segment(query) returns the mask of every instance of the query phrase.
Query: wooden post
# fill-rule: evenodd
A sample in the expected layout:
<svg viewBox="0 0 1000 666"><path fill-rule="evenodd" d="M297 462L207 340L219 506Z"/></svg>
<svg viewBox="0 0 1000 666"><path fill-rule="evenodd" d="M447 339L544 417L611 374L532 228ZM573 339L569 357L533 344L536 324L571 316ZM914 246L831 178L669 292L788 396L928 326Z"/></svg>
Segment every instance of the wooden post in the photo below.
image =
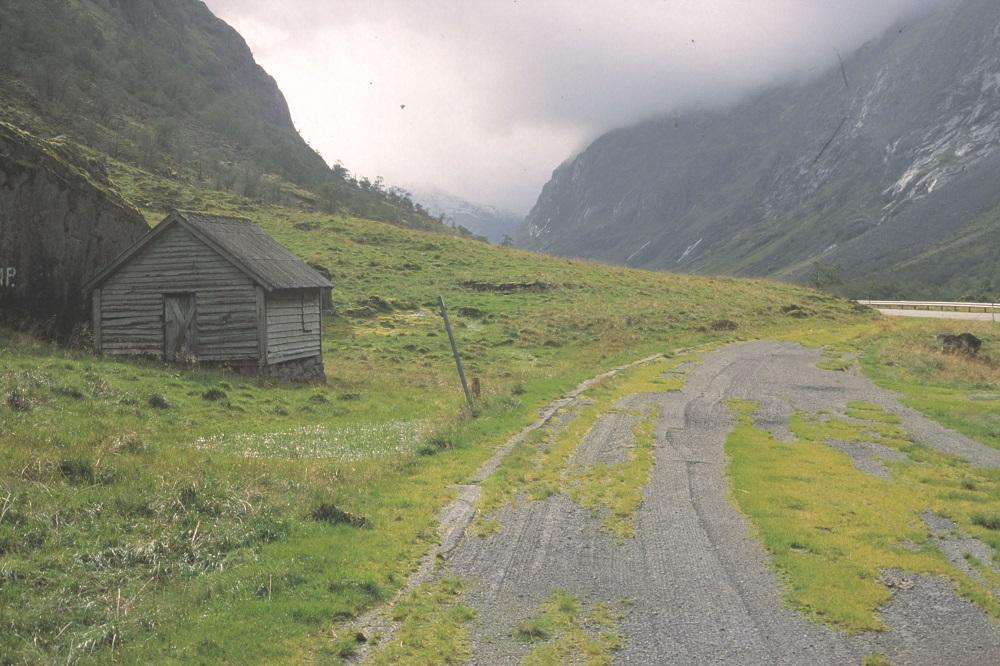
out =
<svg viewBox="0 0 1000 666"><path fill-rule="evenodd" d="M443 295L439 295L439 302L446 329L463 389L468 405L472 410L473 406L473 401L466 379L460 356L450 323Z"/></svg>

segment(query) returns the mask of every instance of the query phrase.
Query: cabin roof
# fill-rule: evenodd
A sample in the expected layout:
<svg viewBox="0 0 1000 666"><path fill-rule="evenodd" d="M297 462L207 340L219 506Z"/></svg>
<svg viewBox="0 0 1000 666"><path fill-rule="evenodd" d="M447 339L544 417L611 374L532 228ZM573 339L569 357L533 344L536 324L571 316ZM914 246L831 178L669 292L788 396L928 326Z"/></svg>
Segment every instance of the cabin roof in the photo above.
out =
<svg viewBox="0 0 1000 666"><path fill-rule="evenodd" d="M333 284L329 280L267 234L249 219L214 215L191 211L178 210L173 212L86 285L87 292L98 287L167 229L175 225L182 226L268 290L310 288L330 288Z"/></svg>

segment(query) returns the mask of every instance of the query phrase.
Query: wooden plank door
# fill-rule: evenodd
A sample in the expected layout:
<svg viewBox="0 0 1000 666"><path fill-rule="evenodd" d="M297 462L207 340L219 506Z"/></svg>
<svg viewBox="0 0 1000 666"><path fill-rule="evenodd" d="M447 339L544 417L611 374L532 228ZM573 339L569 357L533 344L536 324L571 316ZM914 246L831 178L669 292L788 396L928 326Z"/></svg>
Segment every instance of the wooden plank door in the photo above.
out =
<svg viewBox="0 0 1000 666"><path fill-rule="evenodd" d="M187 361L193 354L194 350L195 315L195 299L194 294L169 294L164 296L164 357L167 362Z"/></svg>

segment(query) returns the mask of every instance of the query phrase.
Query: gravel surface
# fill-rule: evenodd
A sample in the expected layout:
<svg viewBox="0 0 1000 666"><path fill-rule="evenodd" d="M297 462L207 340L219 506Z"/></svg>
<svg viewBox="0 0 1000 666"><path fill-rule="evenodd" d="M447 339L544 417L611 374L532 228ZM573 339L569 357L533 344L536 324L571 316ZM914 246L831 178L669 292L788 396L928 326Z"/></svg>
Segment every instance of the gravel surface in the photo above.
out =
<svg viewBox="0 0 1000 666"><path fill-rule="evenodd" d="M821 354L790 343L759 342L731 346L709 354L690 374L685 390L649 398L660 408L655 467L638 516L636 537L621 544L599 529L601 520L560 495L506 509L500 514L503 532L486 539L466 534L451 550L445 570L474 581L467 602L479 611L473 630L476 662L480 664L516 664L529 648L510 636L517 623L538 612L541 602L556 589L566 589L588 600L610 602L627 597L633 604L621 627L625 643L615 658L621 664L860 664L864 655L881 651L895 664L1000 664L1000 626L972 604L957 596L950 582L931 577L905 575L914 585L898 590L882 612L889 631L850 637L808 621L782 604L780 583L768 566L767 555L729 499L723 444L736 421L724 401L734 397L763 403L762 425L787 438L787 417L798 409L843 411L850 400L878 403L903 418L902 426L926 444L982 465L1000 466L1000 453L955 433L898 404L894 397L856 374L816 369ZM623 414L611 412L596 426L584 449L583 459L601 460L628 445L631 434Z"/></svg>
<svg viewBox="0 0 1000 666"><path fill-rule="evenodd" d="M925 512L923 518L928 527L934 542L952 564L984 585L988 584L981 572L973 566L966 558L971 557L994 572L1000 574L1000 569L993 559L993 550L991 546L981 540L971 536L962 531L957 524L945 517L937 515L931 512ZM994 590L994 595L1000 597L1000 590Z"/></svg>
<svg viewBox="0 0 1000 666"><path fill-rule="evenodd" d="M847 454L856 468L879 478L891 479L891 473L884 460L904 461L910 459L907 454L887 446L868 442L847 442L832 440L827 442L829 446Z"/></svg>

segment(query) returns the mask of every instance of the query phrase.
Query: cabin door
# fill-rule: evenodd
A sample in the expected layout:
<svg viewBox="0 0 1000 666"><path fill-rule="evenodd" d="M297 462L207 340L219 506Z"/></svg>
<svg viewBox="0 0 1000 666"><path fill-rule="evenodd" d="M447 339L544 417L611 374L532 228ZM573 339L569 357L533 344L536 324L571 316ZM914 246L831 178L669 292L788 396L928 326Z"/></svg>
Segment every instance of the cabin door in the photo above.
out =
<svg viewBox="0 0 1000 666"><path fill-rule="evenodd" d="M169 294L164 296L164 342L165 346L164 355L165 360L169 362L182 362L188 360L194 353L195 307L195 299L194 294Z"/></svg>

